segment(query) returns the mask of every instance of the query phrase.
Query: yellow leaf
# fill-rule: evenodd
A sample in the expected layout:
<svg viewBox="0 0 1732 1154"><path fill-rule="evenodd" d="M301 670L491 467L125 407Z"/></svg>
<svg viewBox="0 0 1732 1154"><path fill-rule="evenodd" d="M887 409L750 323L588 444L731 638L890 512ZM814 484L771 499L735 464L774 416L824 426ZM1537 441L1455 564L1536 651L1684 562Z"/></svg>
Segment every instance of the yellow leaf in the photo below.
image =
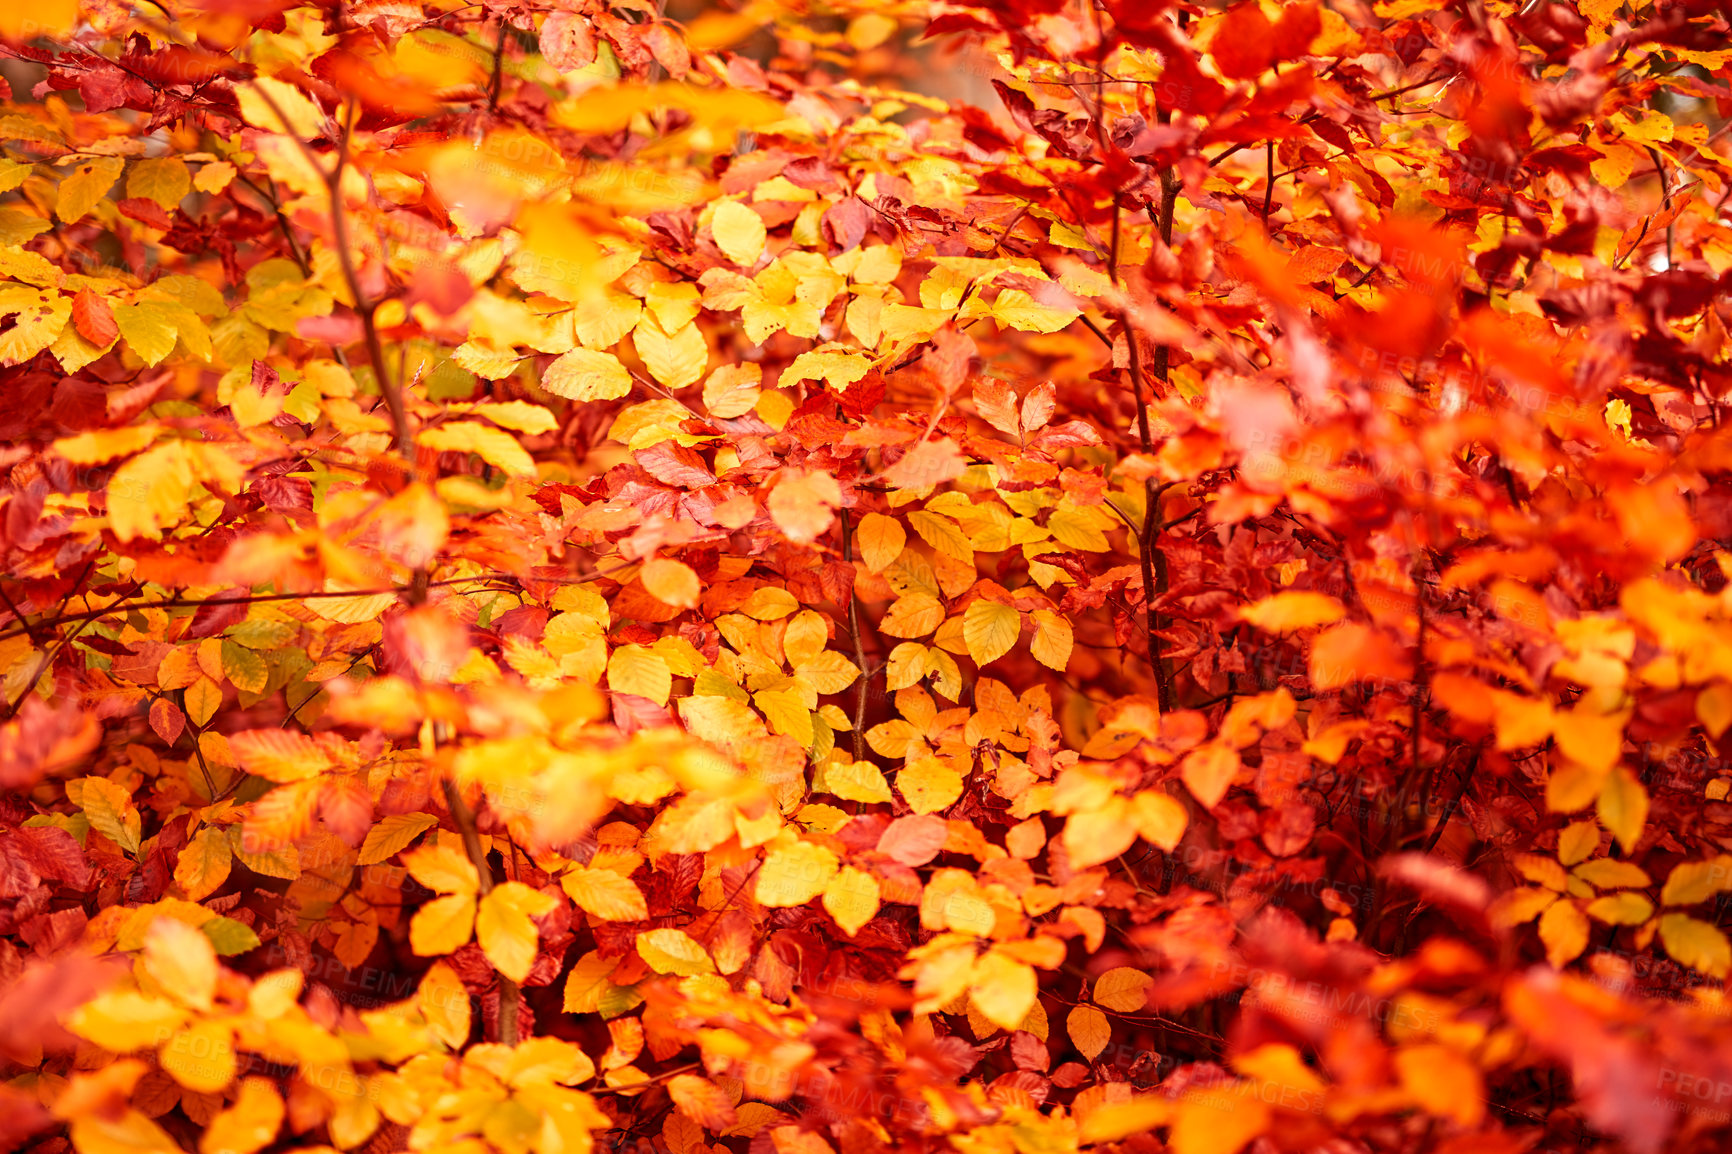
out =
<svg viewBox="0 0 1732 1154"><path fill-rule="evenodd" d="M754 362L722 366L713 371L705 381L703 396L705 407L711 416L720 419L730 419L742 416L754 409L761 396L762 367Z"/></svg>
<svg viewBox="0 0 1732 1154"><path fill-rule="evenodd" d="M912 592L899 598L879 623L879 631L888 636L900 638L922 637L932 633L944 620L944 607L935 596L924 592Z"/></svg>
<svg viewBox="0 0 1732 1154"><path fill-rule="evenodd" d="M820 895L838 873L839 864L835 855L826 848L802 841L772 851L766 857L757 875L756 896L760 904L771 907L789 907L802 905Z"/></svg>
<svg viewBox="0 0 1732 1154"><path fill-rule="evenodd" d="M228 838L224 830L207 826L192 837L180 851L174 873L174 880L189 900L200 901L220 888L228 878L231 869L232 855Z"/></svg>
<svg viewBox="0 0 1732 1154"><path fill-rule="evenodd" d="M1548 959L1553 966L1560 968L1580 955L1587 945L1590 926L1586 916L1572 900L1559 900L1550 905L1541 916L1538 925L1540 936L1547 948Z"/></svg>
<svg viewBox="0 0 1732 1154"><path fill-rule="evenodd" d="M514 436L505 430L477 422L457 421L420 431L416 436L417 445L443 452L473 453L491 465L510 475L533 476L536 471L535 462Z"/></svg>
<svg viewBox="0 0 1732 1154"><path fill-rule="evenodd" d="M285 1116L284 1104L273 1083L267 1078L249 1077L242 1081L235 1102L211 1119L200 1138L200 1154L253 1154L275 1140Z"/></svg>
<svg viewBox="0 0 1732 1154"><path fill-rule="evenodd" d="M605 959L593 951L584 955L573 968L568 977L564 992L563 1008L566 1013L598 1013L604 999L616 988L607 978L619 967L621 958Z"/></svg>
<svg viewBox="0 0 1732 1154"><path fill-rule="evenodd" d="M445 962L436 962L429 968L418 989L417 1003L435 1036L449 1048L459 1050L468 1039L471 1027L471 1009L468 991L454 970Z"/></svg>
<svg viewBox="0 0 1732 1154"><path fill-rule="evenodd" d="M76 0L42 0L27 4L0 4L0 34L13 41L31 41L44 36L59 40L69 36L78 24L80 11ZM167 1149L176 1149L171 1142Z"/></svg>
<svg viewBox="0 0 1732 1154"><path fill-rule="evenodd" d="M198 191L214 195L223 191L232 181L236 174L236 167L228 161L216 161L203 164L193 179L193 185Z"/></svg>
<svg viewBox="0 0 1732 1154"><path fill-rule="evenodd" d="M963 776L950 765L934 757L925 757L914 762L897 774L896 786L916 814L930 814L948 807L960 798L963 788Z"/></svg>
<svg viewBox="0 0 1732 1154"><path fill-rule="evenodd" d="M1105 1048L1111 1039L1111 1024L1104 1013L1092 1006L1078 1005L1071 1010L1066 1019L1067 1032L1073 1045L1086 1058L1092 1062Z"/></svg>
<svg viewBox="0 0 1732 1154"><path fill-rule="evenodd" d="M72 1144L79 1154L182 1154L182 1148L152 1120L134 1109L126 1109L119 1118L106 1117L99 1114L83 1115L71 1121L70 1136ZM11 9L11 5L0 5L1 14ZM0 26L4 25L7 16L0 14Z"/></svg>
<svg viewBox="0 0 1732 1154"><path fill-rule="evenodd" d="M401 851L423 832L437 824L435 816L424 813L386 815L370 830L359 851L358 864L369 865L382 863Z"/></svg>
<svg viewBox="0 0 1732 1154"><path fill-rule="evenodd" d="M270 668L260 655L235 642L224 639L219 648L221 665L224 676L243 693L262 694L269 683Z"/></svg>
<svg viewBox="0 0 1732 1154"><path fill-rule="evenodd" d="M1036 303L1029 294L1021 290L1007 289L1001 291L991 307L990 314L1000 322L1018 330L1041 333L1052 333L1066 327L1081 314L1078 309L1054 307Z"/></svg>
<svg viewBox="0 0 1732 1154"><path fill-rule="evenodd" d="M1732 723L1732 684L1717 682L1703 689L1696 698L1695 711L1697 717L1712 737L1718 740Z"/></svg>
<svg viewBox="0 0 1732 1154"><path fill-rule="evenodd" d="M664 658L641 645L630 644L617 647L610 655L607 670L609 688L613 691L647 698L659 705L666 705L672 688L672 672Z"/></svg>
<svg viewBox="0 0 1732 1154"><path fill-rule="evenodd" d="M404 854L402 860L412 877L426 887L442 894L474 895L479 889L479 873L467 857L449 845L429 844Z"/></svg>
<svg viewBox="0 0 1732 1154"><path fill-rule="evenodd" d="M1205 1089L1188 1091L1178 1102L1176 1117L1168 1139L1173 1154L1235 1154L1268 1129L1270 1121L1270 1108L1243 1084L1217 1084Z"/></svg>
<svg viewBox="0 0 1732 1154"><path fill-rule="evenodd" d="M1587 858L1599 844L1600 835L1599 829L1593 821L1578 821L1568 826L1560 833L1559 846L1559 862L1565 866L1573 866Z"/></svg>
<svg viewBox="0 0 1732 1154"><path fill-rule="evenodd" d="M202 727L208 723L221 703L221 691L210 677L200 676L194 683L186 688L183 698L187 715L194 725Z"/></svg>
<svg viewBox="0 0 1732 1154"><path fill-rule="evenodd" d="M1491 905L1488 915L1492 925L1502 928L1507 928L1526 923L1538 916L1559 900L1555 892L1539 887L1520 887L1501 894Z"/></svg>
<svg viewBox="0 0 1732 1154"><path fill-rule="evenodd" d="M880 889L878 881L870 875L852 866L842 868L826 885L822 900L825 909L847 935L852 937L875 916L880 904Z"/></svg>
<svg viewBox="0 0 1732 1154"><path fill-rule="evenodd" d="M481 898L475 922L476 936L487 958L502 974L519 983L527 977L535 962L539 943L538 932L532 918L550 913L558 905L555 897L519 882L506 881Z"/></svg>
<svg viewBox="0 0 1732 1154"><path fill-rule="evenodd" d="M1647 887L1652 881L1644 870L1630 862L1611 859L1597 859L1578 866L1573 872L1574 876L1601 888L1630 887ZM1595 829L1595 842L1598 842L1598 830Z"/></svg>
<svg viewBox="0 0 1732 1154"><path fill-rule="evenodd" d="M613 354L585 348L569 350L557 358L543 374L541 384L544 389L558 396L582 402L589 402L614 399L628 395L633 383L629 370Z"/></svg>
<svg viewBox="0 0 1732 1154"><path fill-rule="evenodd" d="M1082 1115L1078 1139L1085 1145L1120 1142L1124 1139L1170 1123L1177 1109L1171 1100L1157 1095L1141 1095L1126 1100L1110 1102L1095 1108Z"/></svg>
<svg viewBox="0 0 1732 1154"><path fill-rule="evenodd" d="M181 200L192 191L192 180L185 161L174 155L137 161L128 175L126 191L128 197L155 200L166 212L173 213Z"/></svg>
<svg viewBox="0 0 1732 1154"><path fill-rule="evenodd" d="M1147 1002L1147 991L1152 981L1147 973L1128 967L1119 967L1107 971L1096 980L1091 1001L1098 1005L1121 1013L1135 1013L1143 1009Z"/></svg>
<svg viewBox="0 0 1732 1154"><path fill-rule="evenodd" d="M1611 895L1603 896L1589 903L1585 911L1590 917L1608 924L1619 925L1639 925L1644 923L1652 916L1654 907L1651 901L1643 895L1627 891Z"/></svg>
<svg viewBox="0 0 1732 1154"><path fill-rule="evenodd" d="M177 522L189 512L195 479L190 458L183 442L177 440L158 445L122 464L111 477L107 490L110 528L121 542L127 542L139 537L159 539L163 527Z"/></svg>
<svg viewBox="0 0 1732 1154"><path fill-rule="evenodd" d="M1610 715L1601 715L1580 706L1557 717L1554 732L1558 750L1567 758L1600 773L1610 770L1621 757L1623 729L1630 716L1628 711Z"/></svg>
<svg viewBox="0 0 1732 1154"><path fill-rule="evenodd" d="M428 902L417 911L411 923L410 932L412 949L418 956L438 956L451 953L469 943L475 923L476 906L474 895L467 893L458 893L440 897Z"/></svg>
<svg viewBox="0 0 1732 1154"><path fill-rule="evenodd" d="M873 512L863 516L855 530L855 544L868 571L880 573L900 556L906 545L906 533L900 522L884 514Z"/></svg>
<svg viewBox="0 0 1732 1154"><path fill-rule="evenodd" d="M633 346L653 377L666 388L677 390L695 382L703 376L708 359L709 350L702 334L694 323L688 323L671 334L664 331L652 313L646 312L638 321L633 334Z"/></svg>
<svg viewBox="0 0 1732 1154"><path fill-rule="evenodd" d="M1656 109L1643 109L1616 113L1610 119L1613 125L1620 128L1625 137L1647 145L1665 144L1673 140L1676 126L1671 117ZM1632 118L1631 112L1635 112L1638 118Z"/></svg>
<svg viewBox="0 0 1732 1154"><path fill-rule="evenodd" d="M187 1089L203 1093L214 1093L225 1088L235 1077L237 1065L233 1036L227 1025L212 1021L197 1021L168 1039L159 1052L160 1065L174 1080Z"/></svg>
<svg viewBox="0 0 1732 1154"><path fill-rule="evenodd" d="M923 509L913 511L908 515L909 523L926 542L941 553L971 566L974 561L974 549L968 538L954 520L940 514Z"/></svg>
<svg viewBox="0 0 1732 1154"><path fill-rule="evenodd" d="M308 736L278 728L244 731L229 735L229 746L237 764L247 772L273 782L286 783L312 778L331 768L331 761L322 748Z"/></svg>
<svg viewBox="0 0 1732 1154"><path fill-rule="evenodd" d="M1551 858L1533 854L1516 854L1512 862L1525 879L1542 885L1556 892L1562 892L1567 888L1568 879L1561 865Z"/></svg>
<svg viewBox="0 0 1732 1154"><path fill-rule="evenodd" d="M249 82L237 85L234 91L243 117L253 126L275 133L281 133L308 142L325 134L325 118L315 103L296 86L270 77L259 77Z"/></svg>
<svg viewBox="0 0 1732 1154"><path fill-rule="evenodd" d="M1112 796L1101 808L1080 810L1068 816L1062 836L1062 841L1074 867L1079 869L1101 864L1127 851L1135 841L1137 831L1129 815L1129 807L1122 797Z"/></svg>
<svg viewBox="0 0 1732 1154"><path fill-rule="evenodd" d="M1189 752L1181 766L1181 777L1195 798L1206 808L1212 809L1224 797L1241 767L1241 759L1237 750L1218 743L1210 743Z"/></svg>
<svg viewBox="0 0 1732 1154"><path fill-rule="evenodd" d="M1066 670L1074 644L1073 628L1069 619L1050 610L1040 609L1033 612L1032 617L1035 627L1035 633L1030 649L1033 656L1043 664L1062 673Z"/></svg>
<svg viewBox="0 0 1732 1154"><path fill-rule="evenodd" d="M812 662L822 651L829 638L829 631L822 616L811 610L802 610L789 619L782 635L782 650L788 664L797 667Z"/></svg>
<svg viewBox="0 0 1732 1154"><path fill-rule="evenodd" d="M698 607L701 594L701 583L695 571L679 561L655 557L643 565L640 575L643 588L658 600L681 609L694 609Z"/></svg>
<svg viewBox="0 0 1732 1154"><path fill-rule="evenodd" d="M15 284L0 284L0 319L10 319L11 327L0 335L0 366L10 367L21 364L53 345L68 327L67 322L71 314L71 300L52 289L38 289ZM75 326L70 330L77 336Z"/></svg>
<svg viewBox="0 0 1732 1154"><path fill-rule="evenodd" d="M162 426L154 421L138 425L85 433L55 441L51 448L72 463L84 465L102 464L119 457L128 456L147 447L155 441L162 431Z"/></svg>
<svg viewBox="0 0 1732 1154"><path fill-rule="evenodd" d="M1188 827L1188 812L1179 800L1159 790L1147 790L1137 794L1131 799L1128 816L1141 838L1166 852L1173 852Z"/></svg>
<svg viewBox="0 0 1732 1154"><path fill-rule="evenodd" d="M1724 979L1732 965L1732 945L1721 931L1712 924L1678 913L1670 913L1659 918L1659 934L1667 953L1677 961L1712 977Z"/></svg>
<svg viewBox="0 0 1732 1154"><path fill-rule="evenodd" d="M585 134L611 134L629 126L634 118L642 113L671 108L683 110L692 114L694 126L706 126L724 137L724 148L732 147L732 135L740 129L758 127L783 120L787 114L783 105L767 96L736 88L696 87L671 80L651 85L601 86L575 101L560 101L553 110L553 123Z"/></svg>
<svg viewBox="0 0 1732 1154"><path fill-rule="evenodd" d="M1698 904L1719 893L1732 889L1732 857L1719 854L1716 858L1704 861L1680 863L1672 869L1662 890L1661 903L1670 906Z"/></svg>
<svg viewBox="0 0 1732 1154"><path fill-rule="evenodd" d="M691 976L716 973L714 963L701 945L681 930L670 928L659 928L636 935L635 944L637 952L657 973Z"/></svg>
<svg viewBox="0 0 1732 1154"><path fill-rule="evenodd" d="M67 1020L68 1027L73 1033L114 1053L122 1053L155 1045L186 1021L188 1014L184 1008L164 998L153 997L127 990L110 990L79 1007Z"/></svg>
<svg viewBox="0 0 1732 1154"><path fill-rule="evenodd" d="M1287 591L1274 594L1244 607L1239 611L1240 619L1267 632L1282 634L1333 624L1345 617L1345 611L1340 602L1333 597L1310 591Z"/></svg>
<svg viewBox="0 0 1732 1154"><path fill-rule="evenodd" d="M861 353L834 349L806 351L796 357L779 379L779 385L785 389L805 380L823 380L839 391L845 391L848 386L863 378L872 366L871 358Z"/></svg>
<svg viewBox="0 0 1732 1154"><path fill-rule="evenodd" d="M750 207L736 200L723 200L716 203L711 216L710 226L718 248L736 265L750 268L763 254L767 237L766 227L761 216Z"/></svg>
<svg viewBox="0 0 1732 1154"><path fill-rule="evenodd" d="M78 165L59 183L56 213L64 223L75 223L91 211L108 192L124 170L124 159L110 156L96 158Z"/></svg>
<svg viewBox="0 0 1732 1154"><path fill-rule="evenodd" d="M594 917L609 921L638 921L648 918L646 899L635 882L609 869L593 869L578 867L561 877L562 888L577 906Z"/></svg>
<svg viewBox="0 0 1732 1154"><path fill-rule="evenodd" d="M1597 810L1600 820L1618 841L1625 853L1632 852L1642 833L1649 808L1649 799L1646 791L1637 778L1625 766L1614 766L1600 793Z"/></svg>
<svg viewBox="0 0 1732 1154"><path fill-rule="evenodd" d="M964 617L963 631L969 655L980 666L984 666L1004 656L1013 648L1020 634L1021 619L1015 608L982 598L971 604Z"/></svg>
<svg viewBox="0 0 1732 1154"><path fill-rule="evenodd" d="M1484 1118L1485 1104L1484 1086L1477 1066L1465 1056L1450 1047L1436 1043L1403 1048L1396 1053L1396 1064L1403 1087L1417 1105L1428 1113L1453 1120L1466 1129L1476 1128Z"/></svg>
<svg viewBox="0 0 1732 1154"><path fill-rule="evenodd" d="M147 930L141 965L171 996L196 1009L208 1011L212 1005L218 974L217 956L210 939L200 930L178 919L163 917L156 919Z"/></svg>
<svg viewBox="0 0 1732 1154"><path fill-rule="evenodd" d="M147 300L129 304L115 304L111 309L120 334L135 353L148 365L157 365L173 351L176 345L178 328L176 316L160 301Z"/></svg>
<svg viewBox="0 0 1732 1154"><path fill-rule="evenodd" d="M881 770L869 762L850 762L846 763L832 763L824 767L824 782L829 793L845 800L867 803L886 803L892 800L890 790Z"/></svg>
<svg viewBox="0 0 1732 1154"><path fill-rule="evenodd" d="M107 778L89 777L82 780L82 792L76 802L83 811L91 827L127 852L136 854L140 847L142 819L130 793L117 783Z"/></svg>
<svg viewBox="0 0 1732 1154"><path fill-rule="evenodd" d="M1019 1027L1035 1003L1037 992L1037 979L1034 968L993 949L978 959L970 976L968 989L971 1000L987 1020L1005 1030L1015 1030Z"/></svg>
<svg viewBox="0 0 1732 1154"><path fill-rule="evenodd" d="M1306 1093L1317 1093L1326 1090L1325 1083L1304 1061L1298 1050L1292 1045L1281 1043L1266 1043L1231 1059L1231 1065L1239 1074L1267 1085L1291 1089Z"/></svg>
<svg viewBox="0 0 1732 1154"><path fill-rule="evenodd" d="M802 694L795 688L776 690L763 690L753 695L752 700L777 734L793 737L803 747L811 747L816 736L811 711Z"/></svg>

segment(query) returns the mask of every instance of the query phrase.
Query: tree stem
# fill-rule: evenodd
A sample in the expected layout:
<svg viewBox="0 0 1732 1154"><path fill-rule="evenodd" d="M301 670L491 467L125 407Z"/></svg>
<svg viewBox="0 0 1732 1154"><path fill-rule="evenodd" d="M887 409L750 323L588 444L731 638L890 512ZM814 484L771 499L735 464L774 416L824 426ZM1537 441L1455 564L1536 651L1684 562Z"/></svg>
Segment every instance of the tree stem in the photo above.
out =
<svg viewBox="0 0 1732 1154"><path fill-rule="evenodd" d="M454 781L447 779L442 783L448 807L462 837L467 856L479 875L479 892L484 898L493 888L493 880L486 850L481 843L474 816ZM515 1047L518 1043L518 1010L519 988L516 982L502 974L498 976L499 1003L498 1020L498 1041L506 1046Z"/></svg>

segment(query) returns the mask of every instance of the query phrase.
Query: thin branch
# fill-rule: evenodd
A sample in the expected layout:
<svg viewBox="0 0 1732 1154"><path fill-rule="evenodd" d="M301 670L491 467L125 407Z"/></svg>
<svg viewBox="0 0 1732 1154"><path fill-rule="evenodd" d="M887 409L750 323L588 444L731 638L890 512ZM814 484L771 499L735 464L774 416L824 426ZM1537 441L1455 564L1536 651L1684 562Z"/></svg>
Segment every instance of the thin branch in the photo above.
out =
<svg viewBox="0 0 1732 1154"><path fill-rule="evenodd" d="M465 802L455 781L448 778L443 783L444 796L454 821L458 827L467 856L479 875L479 894L484 898L492 891L494 884L486 849L482 846L473 813ZM499 979L498 1041L511 1048L518 1044L517 1024L519 991L517 983L501 973Z"/></svg>
<svg viewBox="0 0 1732 1154"><path fill-rule="evenodd" d="M850 631L855 652L856 664L860 671L851 737L855 761L865 761L864 725L870 676L866 662L860 624L859 599L851 582L848 607ZM839 510L844 560L851 564L853 560L852 535L848 510Z"/></svg>

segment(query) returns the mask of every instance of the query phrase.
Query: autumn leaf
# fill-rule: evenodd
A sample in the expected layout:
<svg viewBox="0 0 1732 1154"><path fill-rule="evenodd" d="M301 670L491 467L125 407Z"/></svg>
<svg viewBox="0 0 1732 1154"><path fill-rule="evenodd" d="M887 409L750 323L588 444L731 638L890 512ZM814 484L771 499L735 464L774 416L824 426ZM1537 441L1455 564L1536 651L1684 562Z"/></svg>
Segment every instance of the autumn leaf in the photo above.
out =
<svg viewBox="0 0 1732 1154"><path fill-rule="evenodd" d="M523 981L533 965L538 949L538 933L532 918L546 915L556 907L557 901L552 895L533 889L519 882L509 881L497 885L481 897L474 923L476 937L488 959L501 973L517 982Z"/></svg>
<svg viewBox="0 0 1732 1154"><path fill-rule="evenodd" d="M649 917L646 901L639 887L629 879L609 870L576 868L565 874L560 880L562 888L577 906L595 917L611 921L639 921Z"/></svg>

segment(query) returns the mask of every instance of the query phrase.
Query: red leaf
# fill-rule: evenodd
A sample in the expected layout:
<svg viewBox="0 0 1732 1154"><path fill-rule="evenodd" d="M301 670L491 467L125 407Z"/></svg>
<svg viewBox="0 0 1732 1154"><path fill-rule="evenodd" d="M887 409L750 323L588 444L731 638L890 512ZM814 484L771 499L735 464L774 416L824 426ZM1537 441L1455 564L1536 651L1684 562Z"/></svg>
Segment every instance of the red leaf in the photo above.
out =
<svg viewBox="0 0 1732 1154"><path fill-rule="evenodd" d="M119 330L111 309L104 299L88 288L82 288L75 294L72 306L72 319L79 334L92 344L104 348L118 338Z"/></svg>

